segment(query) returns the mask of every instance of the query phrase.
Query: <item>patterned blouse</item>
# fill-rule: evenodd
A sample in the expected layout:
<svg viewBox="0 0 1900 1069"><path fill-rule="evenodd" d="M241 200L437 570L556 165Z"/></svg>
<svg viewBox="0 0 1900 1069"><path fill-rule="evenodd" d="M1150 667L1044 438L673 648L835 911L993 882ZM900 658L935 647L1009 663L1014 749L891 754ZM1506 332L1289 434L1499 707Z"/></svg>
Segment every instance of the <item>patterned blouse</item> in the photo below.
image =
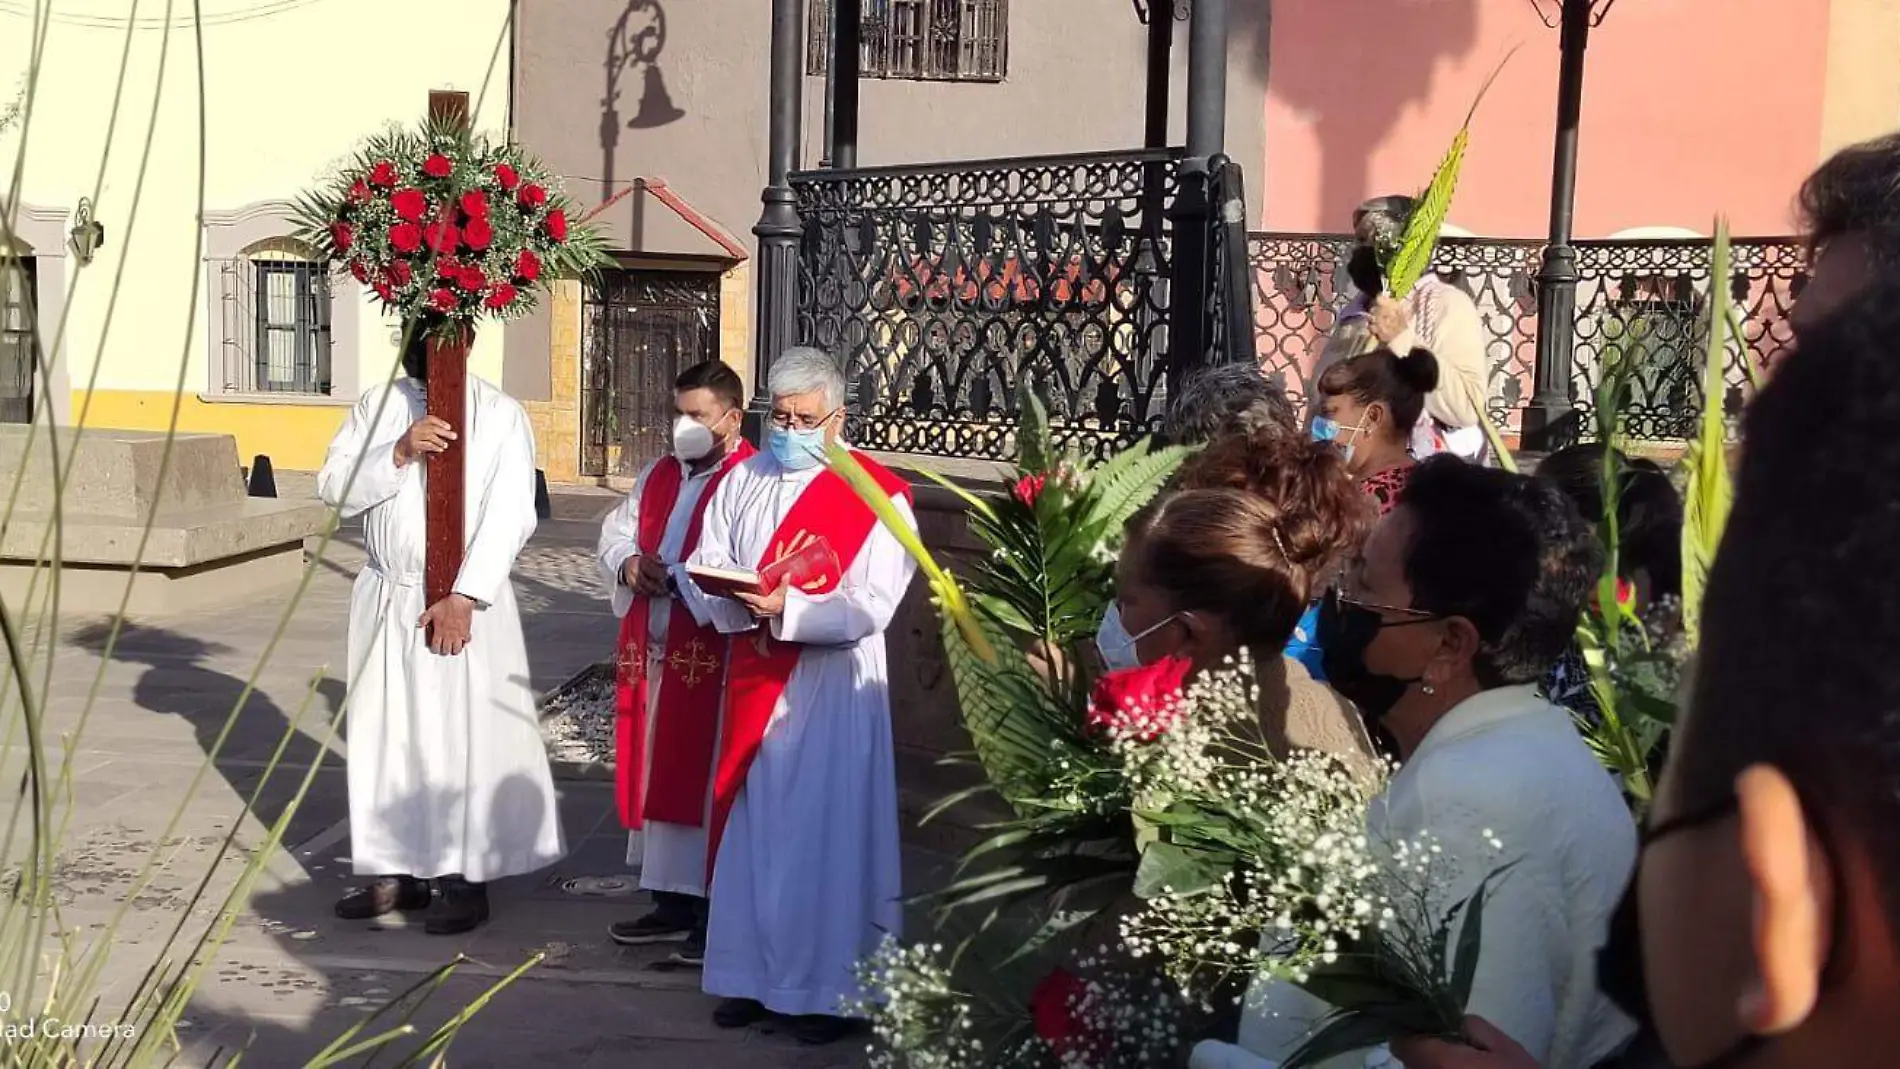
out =
<svg viewBox="0 0 1900 1069"><path fill-rule="evenodd" d="M1360 483L1362 489L1374 497L1378 504L1379 513L1382 517L1394 508L1408 481L1414 465L1402 464L1363 477Z"/></svg>

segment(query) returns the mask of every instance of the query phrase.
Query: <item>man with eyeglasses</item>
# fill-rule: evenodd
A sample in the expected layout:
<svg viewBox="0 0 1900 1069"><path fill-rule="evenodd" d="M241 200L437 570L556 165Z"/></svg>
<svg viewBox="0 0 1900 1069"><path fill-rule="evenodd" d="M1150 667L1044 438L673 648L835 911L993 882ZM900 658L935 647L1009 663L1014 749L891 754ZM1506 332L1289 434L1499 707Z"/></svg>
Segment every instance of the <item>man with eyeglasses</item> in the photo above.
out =
<svg viewBox="0 0 1900 1069"><path fill-rule="evenodd" d="M796 347L779 356L770 374L771 415L766 452L735 468L712 494L691 568L769 573L773 564L793 559L818 562L795 568L771 590L709 598L698 583L681 588L720 632L732 636L712 811L713 872L704 990L725 999L714 1014L720 1027L743 1028L773 1013L792 1017L795 1037L811 1045L833 1042L850 1031L841 1004L860 995L853 967L901 924L897 802L884 634L910 582L915 565L894 535L825 462L828 449L840 441L844 419L844 378L829 354ZM861 455L857 457L914 527L907 482Z"/></svg>

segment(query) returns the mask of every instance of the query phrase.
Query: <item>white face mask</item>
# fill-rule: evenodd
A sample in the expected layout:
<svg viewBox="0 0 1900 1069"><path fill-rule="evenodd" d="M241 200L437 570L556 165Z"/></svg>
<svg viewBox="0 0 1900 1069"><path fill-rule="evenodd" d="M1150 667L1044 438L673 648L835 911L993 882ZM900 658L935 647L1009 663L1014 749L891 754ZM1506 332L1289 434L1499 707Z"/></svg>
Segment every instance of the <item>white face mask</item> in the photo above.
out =
<svg viewBox="0 0 1900 1069"><path fill-rule="evenodd" d="M1108 671L1118 671L1140 667L1142 663L1137 649L1139 641L1155 633L1177 618L1172 614L1137 634L1130 635L1121 616L1118 602L1111 600L1107 609L1095 640L1098 651Z"/></svg>
<svg viewBox="0 0 1900 1069"><path fill-rule="evenodd" d="M717 443L713 430L689 416L680 414L672 428L672 446L674 456L680 461L689 463L703 459L711 453Z"/></svg>

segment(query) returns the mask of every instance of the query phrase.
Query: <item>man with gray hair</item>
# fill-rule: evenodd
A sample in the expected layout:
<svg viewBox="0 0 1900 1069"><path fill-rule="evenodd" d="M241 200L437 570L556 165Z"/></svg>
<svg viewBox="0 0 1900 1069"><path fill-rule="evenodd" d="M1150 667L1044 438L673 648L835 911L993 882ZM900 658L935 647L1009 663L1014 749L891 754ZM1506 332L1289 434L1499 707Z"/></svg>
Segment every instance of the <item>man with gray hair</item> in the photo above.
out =
<svg viewBox="0 0 1900 1069"><path fill-rule="evenodd" d="M884 635L916 568L899 541L824 459L844 426L844 380L835 361L822 350L800 347L782 353L769 375L771 412L766 451L737 466L712 493L681 595L731 640L719 734L710 835L713 861L703 990L725 998L713 1016L720 1027L743 1028L773 1013L792 1017L794 1034L809 1045L833 1042L849 1030L842 1005L861 996L853 966L901 928L898 816ZM908 483L861 454L854 454L914 529Z"/></svg>
<svg viewBox="0 0 1900 1069"><path fill-rule="evenodd" d="M1251 437L1266 429L1291 437L1297 430L1297 422L1284 390L1269 379L1251 362L1216 364L1189 375L1179 394L1171 400L1164 419L1163 436L1174 445L1202 445L1230 433Z"/></svg>

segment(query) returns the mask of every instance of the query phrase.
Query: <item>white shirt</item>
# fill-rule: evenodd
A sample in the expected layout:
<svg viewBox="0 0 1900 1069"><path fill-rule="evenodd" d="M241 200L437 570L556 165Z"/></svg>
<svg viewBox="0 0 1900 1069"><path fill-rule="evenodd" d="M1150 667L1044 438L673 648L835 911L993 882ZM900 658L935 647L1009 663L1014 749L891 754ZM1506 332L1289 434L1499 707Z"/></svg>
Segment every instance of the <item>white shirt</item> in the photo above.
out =
<svg viewBox="0 0 1900 1069"><path fill-rule="evenodd" d="M1544 1069L1587 1069L1620 1049L1634 1027L1599 993L1594 960L1636 861L1636 829L1615 782L1580 738L1567 712L1540 697L1533 685L1483 691L1450 710L1432 729L1368 811L1369 831L1388 842L1432 834L1450 857L1474 859L1444 893L1445 907L1468 896L1489 873L1512 866L1487 892L1481 955L1467 1011L1485 1017L1526 1048ZM1202 1044L1193 1066L1260 1066L1260 1059L1285 1059L1329 1008L1289 983L1256 985L1238 1037L1250 1060L1225 1044ZM1336 1060L1328 1065L1360 1065L1362 1055ZM1499 852L1487 845L1487 831L1504 845Z"/></svg>

